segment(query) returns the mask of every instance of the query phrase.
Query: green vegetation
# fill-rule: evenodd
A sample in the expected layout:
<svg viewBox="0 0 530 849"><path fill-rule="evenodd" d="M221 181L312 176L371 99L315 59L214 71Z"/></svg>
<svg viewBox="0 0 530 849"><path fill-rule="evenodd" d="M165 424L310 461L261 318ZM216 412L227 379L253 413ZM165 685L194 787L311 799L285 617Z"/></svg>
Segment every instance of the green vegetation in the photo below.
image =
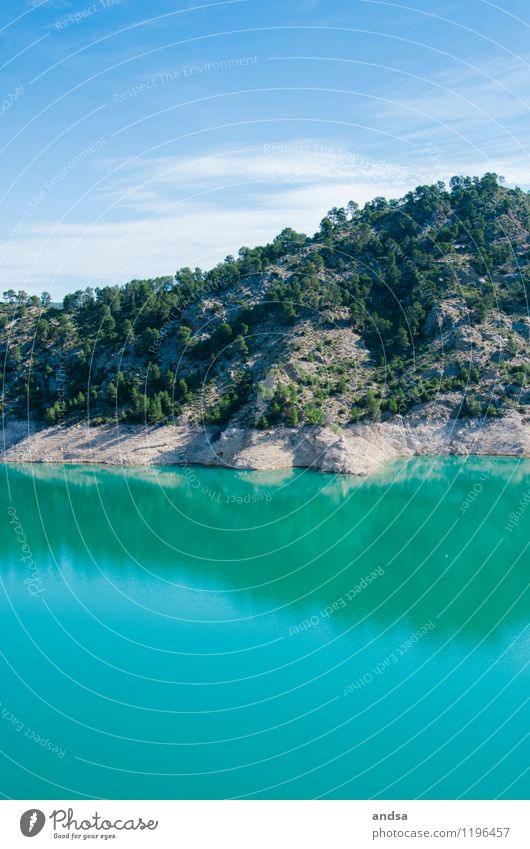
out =
<svg viewBox="0 0 530 849"><path fill-rule="evenodd" d="M493 173L480 178L454 177L449 184L422 185L399 200L374 199L361 209L354 203L330 211L312 238L286 228L267 246L244 248L210 270L183 268L172 276L77 291L66 296L59 310L45 291L40 298L8 289L0 309L0 341L4 373L2 412L14 418L30 417L48 426L82 419L156 424L181 417L223 426L232 420L254 426L259 401L258 427L318 425L337 417L340 423L382 420L445 398L456 417L498 416L506 408L524 406L529 375L527 311L530 276L530 198L523 190L505 188ZM340 349L341 332L360 339L367 357L361 361ZM259 386L273 369L278 373L275 389L260 395ZM503 343L491 354L487 340L498 334Z"/></svg>

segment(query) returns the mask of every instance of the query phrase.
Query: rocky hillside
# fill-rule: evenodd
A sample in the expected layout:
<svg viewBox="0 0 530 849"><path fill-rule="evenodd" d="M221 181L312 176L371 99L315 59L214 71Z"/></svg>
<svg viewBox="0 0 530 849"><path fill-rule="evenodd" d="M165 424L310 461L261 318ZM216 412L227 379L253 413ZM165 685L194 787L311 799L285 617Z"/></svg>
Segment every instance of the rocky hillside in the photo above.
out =
<svg viewBox="0 0 530 849"><path fill-rule="evenodd" d="M88 422L160 423L197 426L270 429L323 424L337 430L350 423L392 420L396 416L422 419L495 417L525 413L529 402L530 327L528 304L530 272L530 198L524 191L505 188L492 173L480 178L453 178L449 185L420 186L400 200L375 199L360 209L353 203L330 211L312 238L287 229L265 247L247 248L207 272L183 268L173 276L75 292L65 298L61 308L51 305L49 295L28 298L24 292L5 291L0 313L0 339L3 367L2 413L7 422L29 418L35 426Z"/></svg>

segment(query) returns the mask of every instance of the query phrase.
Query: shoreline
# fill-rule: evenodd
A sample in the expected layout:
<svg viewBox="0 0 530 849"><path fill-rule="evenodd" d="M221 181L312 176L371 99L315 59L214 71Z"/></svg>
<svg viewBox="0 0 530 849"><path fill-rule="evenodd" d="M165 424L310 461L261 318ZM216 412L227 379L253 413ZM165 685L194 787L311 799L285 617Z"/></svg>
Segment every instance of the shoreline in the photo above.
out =
<svg viewBox="0 0 530 849"><path fill-rule="evenodd" d="M272 430L228 428L223 431L210 427L169 425L153 426L110 424L89 427L86 423L45 428L30 433L26 422L13 422L4 425L0 463L24 463L93 464L115 466L213 466L243 470L283 470L293 468L313 468L323 472L365 476L377 471L389 460L419 456L470 455L483 456L530 457L530 417L513 413L501 419L432 420L395 417L384 423L357 424L335 430L325 427L280 428Z"/></svg>

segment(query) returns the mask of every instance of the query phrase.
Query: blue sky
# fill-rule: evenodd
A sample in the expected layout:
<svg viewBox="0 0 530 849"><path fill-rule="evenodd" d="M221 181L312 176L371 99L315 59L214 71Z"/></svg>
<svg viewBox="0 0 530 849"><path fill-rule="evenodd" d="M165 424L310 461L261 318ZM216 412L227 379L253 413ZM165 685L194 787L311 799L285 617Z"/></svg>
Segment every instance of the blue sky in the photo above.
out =
<svg viewBox="0 0 530 849"><path fill-rule="evenodd" d="M328 208L381 195L398 196L419 183L447 178L455 173L480 174L493 169L510 183L530 188L529 132L530 76L530 6L522 0L443 0L410 0L406 3L368 2L364 0L233 0L218 2L162 0L4 0L0 9L1 69L0 269L2 289L49 290L55 299L76 288L173 273L181 265L209 267L241 246L266 242L286 225L311 234Z"/></svg>

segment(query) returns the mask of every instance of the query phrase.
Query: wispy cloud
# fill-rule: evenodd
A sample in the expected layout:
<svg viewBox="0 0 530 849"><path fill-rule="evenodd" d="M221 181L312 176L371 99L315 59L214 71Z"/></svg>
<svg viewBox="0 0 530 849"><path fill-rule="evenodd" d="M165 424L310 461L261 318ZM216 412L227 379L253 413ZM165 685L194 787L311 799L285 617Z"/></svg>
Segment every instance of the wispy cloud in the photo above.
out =
<svg viewBox="0 0 530 849"><path fill-rule="evenodd" d="M196 158L173 157L139 158L130 161L106 159L98 164L98 173L111 174L93 197L99 211L94 221L65 220L57 224L32 220L16 240L9 245L1 271L3 284L37 291L46 288L58 295L78 285L118 282L134 277L171 273L183 265L208 267L243 246L269 242L285 225L312 234L330 206L345 205L351 198L360 203L379 195L398 197L419 183L449 178L453 173L481 173L489 169L482 164L447 163L435 148L427 148L408 165L372 159L326 141L296 139L237 150L220 149ZM530 167L523 162L499 162L499 171L511 182L530 183Z"/></svg>
<svg viewBox="0 0 530 849"><path fill-rule="evenodd" d="M312 234L327 209L353 198L361 202L378 194L399 194L414 183L413 176L400 166L369 159L328 143L296 139L245 150L219 150L209 155L190 159L175 157L126 161L105 160L97 167L113 174L95 196L100 213L93 222L66 221L50 224L32 219L7 247L1 271L3 285L15 285L31 291L53 287L60 293L72 287L72 280L89 282L122 281L132 276L166 274L185 264L209 266L244 244L251 245L269 241L286 225Z"/></svg>
<svg viewBox="0 0 530 849"><path fill-rule="evenodd" d="M169 202L181 201L206 191L211 197L210 202L224 205L227 201L226 193L236 187L261 196L281 192L291 186L306 186L311 187L365 184L379 186L384 182L385 186L402 185L406 179L406 169L399 165L367 158L326 141L318 142L296 139L280 144L264 144L260 147L234 150L222 149L197 158L173 157L136 159L131 161L107 161L106 166L116 173L112 183L101 191L101 196L105 201L144 212L159 211Z"/></svg>
<svg viewBox="0 0 530 849"><path fill-rule="evenodd" d="M515 156L523 152L528 154L530 146L528 127L530 100L528 96L528 81L530 74L530 56L523 55L516 59L485 58L461 62L451 61L448 67L430 77L396 76L393 87L392 103L381 103L378 107L378 115L388 128L399 127L403 137L412 142L430 142L443 146L459 146L462 151L468 150L474 155L492 156L501 149L506 159L506 151L513 151Z"/></svg>

